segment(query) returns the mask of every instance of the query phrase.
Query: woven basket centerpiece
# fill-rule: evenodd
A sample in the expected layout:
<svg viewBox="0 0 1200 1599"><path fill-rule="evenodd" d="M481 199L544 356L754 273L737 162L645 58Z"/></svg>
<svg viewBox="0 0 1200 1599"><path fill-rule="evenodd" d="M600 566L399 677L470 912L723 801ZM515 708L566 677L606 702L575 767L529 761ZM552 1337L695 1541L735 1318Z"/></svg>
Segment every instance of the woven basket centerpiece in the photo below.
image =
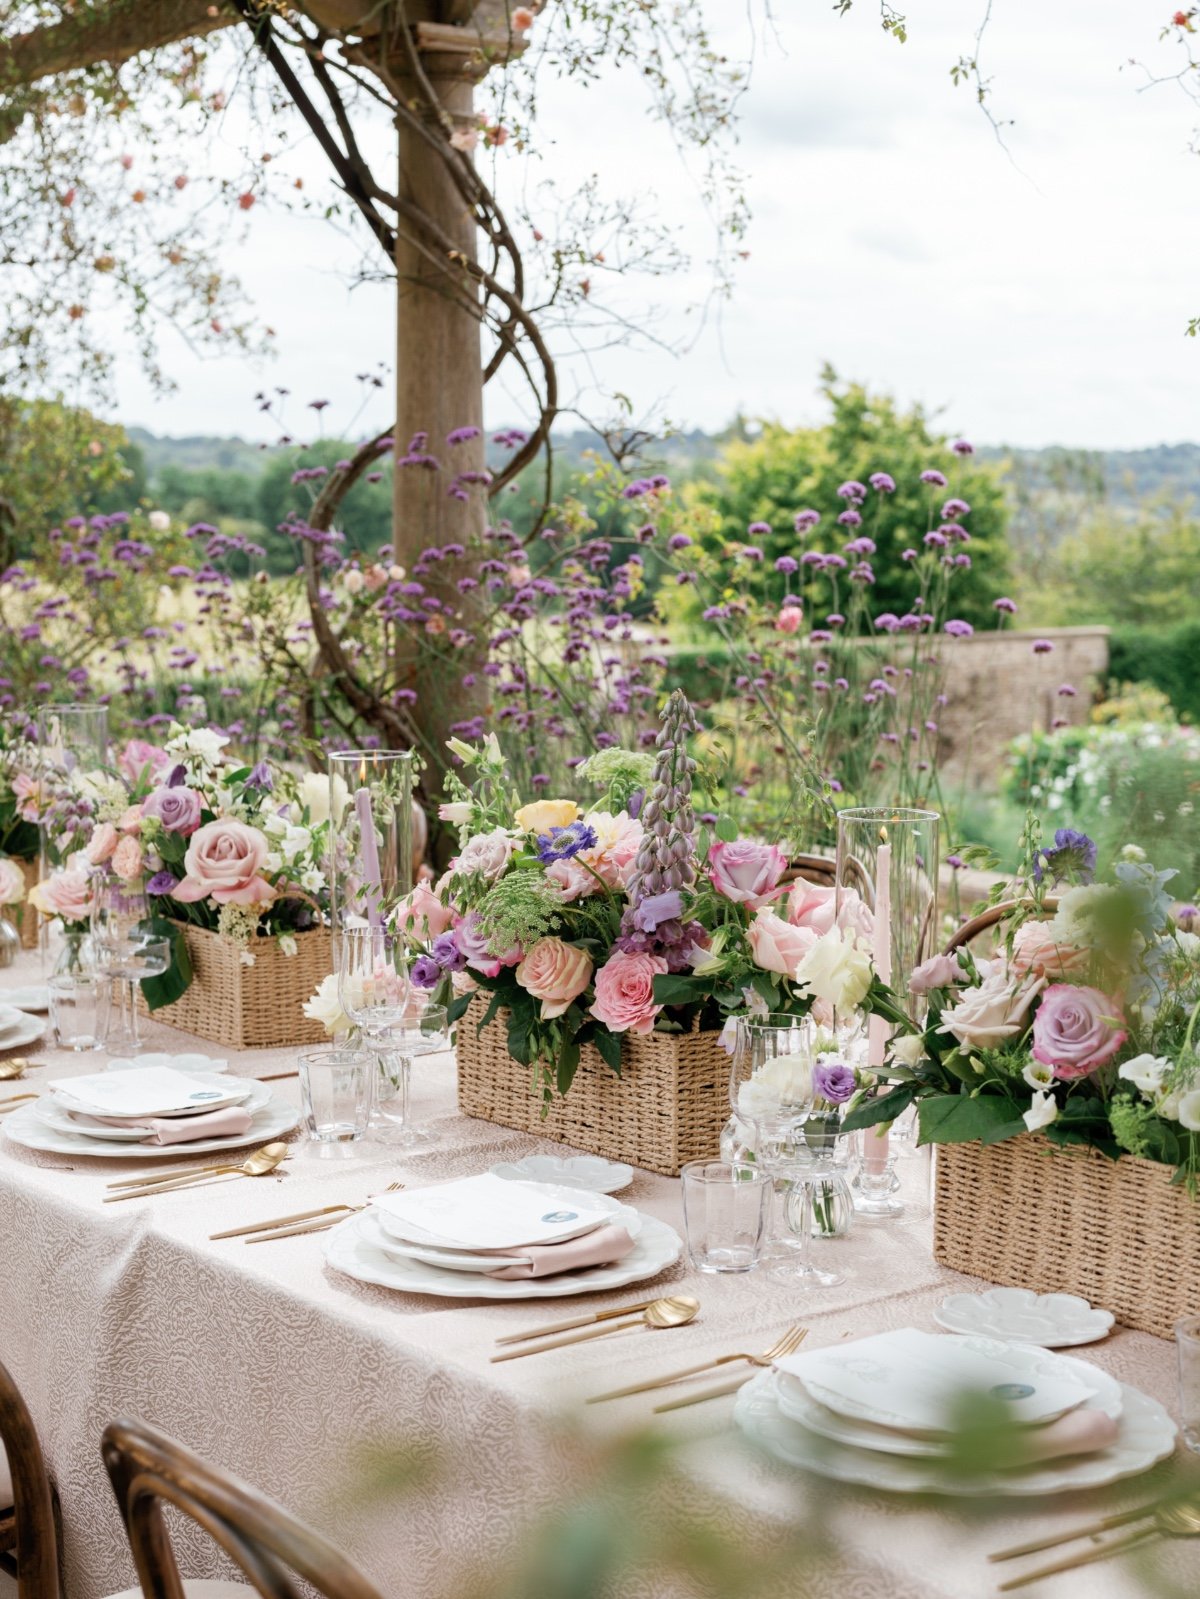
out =
<svg viewBox="0 0 1200 1599"><path fill-rule="evenodd" d="M486 1006L477 996L457 1025L458 1103L464 1114L554 1140L603 1157L673 1176L690 1160L715 1157L728 1112L729 1055L718 1045L718 1031L623 1036L619 1077L590 1045L585 1046L569 1094L553 1099L545 1116L541 1087L534 1069L510 1056L507 1046L507 1013L501 1010L482 1032L478 1031Z"/></svg>
<svg viewBox="0 0 1200 1599"><path fill-rule="evenodd" d="M1078 1295L1115 1314L1124 1325L1170 1339L1179 1318L1200 1312L1200 1202L1182 1186L1171 1187L1172 1167L1126 1155L1114 1162L1092 1148L1056 1146L1036 1135L1025 1135L989 1146L975 1143L936 1147L934 1257L944 1265L997 1284Z"/></svg>
<svg viewBox="0 0 1200 1599"><path fill-rule="evenodd" d="M285 955L275 937L255 938L248 947L254 964L244 962L242 947L217 932L182 923L175 923L184 936L193 970L192 981L179 999L152 1012L154 1020L231 1048L265 1048L325 1042L325 1026L304 1016L302 1006L332 968L330 930L319 928L296 934L297 953Z"/></svg>

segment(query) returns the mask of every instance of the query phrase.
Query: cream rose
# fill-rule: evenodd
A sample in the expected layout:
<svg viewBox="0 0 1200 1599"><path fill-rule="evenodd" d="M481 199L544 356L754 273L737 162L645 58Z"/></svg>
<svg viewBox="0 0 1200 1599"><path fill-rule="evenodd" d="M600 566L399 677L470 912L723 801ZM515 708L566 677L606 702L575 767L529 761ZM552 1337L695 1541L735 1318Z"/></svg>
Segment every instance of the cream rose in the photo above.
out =
<svg viewBox="0 0 1200 1599"><path fill-rule="evenodd" d="M1088 950L1067 943L1053 921L1045 922L1032 921L1024 922L1015 935L1010 963L1012 971L1017 974L1034 973L1048 979L1071 976L1084 970L1088 966L1089 956Z"/></svg>
<svg viewBox="0 0 1200 1599"><path fill-rule="evenodd" d="M939 1031L951 1034L964 1049L993 1048L1022 1031L1032 1002L1045 986L1045 978L1029 976L1015 980L1005 969L999 967L979 985L964 992L956 1005L944 1011Z"/></svg>
<svg viewBox="0 0 1200 1599"><path fill-rule="evenodd" d="M218 904L230 903L244 905L268 902L275 897L275 890L261 875L270 852L267 838L259 829L230 818L220 818L200 828L192 835L184 858L185 878L173 891L173 897L183 904L211 897Z"/></svg>
<svg viewBox="0 0 1200 1599"><path fill-rule="evenodd" d="M582 815L577 804L569 800L551 800L547 799L529 803L515 812L515 822L524 833L547 834L554 827L567 827Z"/></svg>
<svg viewBox="0 0 1200 1599"><path fill-rule="evenodd" d="M494 883L503 875L516 848L516 840L506 830L498 828L484 834L477 834L468 839L459 854L453 870L458 873L477 873L490 883Z"/></svg>
<svg viewBox="0 0 1200 1599"><path fill-rule="evenodd" d="M19 865L12 858L0 857L0 906L11 906L19 903L25 898L26 888L24 875Z"/></svg>
<svg viewBox="0 0 1200 1599"><path fill-rule="evenodd" d="M757 912L750 923L747 934L754 961L761 969L794 978L800 963L816 944L818 935L809 928L792 925L764 907Z"/></svg>
<svg viewBox="0 0 1200 1599"><path fill-rule="evenodd" d="M796 983L841 1014L857 1009L866 997L872 983L872 970L870 957L865 947L852 935L836 927L816 941L795 971Z"/></svg>
<svg viewBox="0 0 1200 1599"><path fill-rule="evenodd" d="M344 1011L341 1004L338 973L331 973L324 978L309 1000L305 1001L302 1008L306 1017L322 1024L330 1036L349 1030L353 1024Z"/></svg>
<svg viewBox="0 0 1200 1599"><path fill-rule="evenodd" d="M514 974L516 981L541 1003L541 1018L547 1020L561 1016L587 987L592 977L593 964L586 952L555 937L544 937L534 944L516 968Z"/></svg>
<svg viewBox="0 0 1200 1599"><path fill-rule="evenodd" d="M345 780L335 773L332 777L316 772L305 773L297 786L298 804L300 808L307 808L311 825L316 826L330 819L332 810L339 820L349 798L349 792Z"/></svg>
<svg viewBox="0 0 1200 1599"><path fill-rule="evenodd" d="M48 917L57 916L68 922L87 921L91 912L92 892L90 874L84 868L68 868L56 872L29 891L28 900L39 912Z"/></svg>

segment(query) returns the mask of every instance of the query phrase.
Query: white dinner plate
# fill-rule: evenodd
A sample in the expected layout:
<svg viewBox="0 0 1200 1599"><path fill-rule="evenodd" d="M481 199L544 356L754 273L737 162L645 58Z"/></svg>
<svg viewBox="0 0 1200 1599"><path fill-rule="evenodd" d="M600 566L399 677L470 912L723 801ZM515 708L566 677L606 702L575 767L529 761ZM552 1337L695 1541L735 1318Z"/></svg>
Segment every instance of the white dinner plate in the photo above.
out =
<svg viewBox="0 0 1200 1599"><path fill-rule="evenodd" d="M491 1174L503 1179L553 1183L559 1186L611 1195L628 1186L633 1180L633 1169L629 1164L612 1162L596 1156L559 1157L550 1155L530 1155L518 1161L499 1164L490 1168Z"/></svg>
<svg viewBox="0 0 1200 1599"><path fill-rule="evenodd" d="M1049 1349L1071 1347L1091 1343L1108 1335L1116 1320L1111 1312L1092 1307L1086 1299L1065 1293L1038 1294L1026 1289L995 1287L983 1292L953 1294L944 1299L934 1312L935 1321L950 1332L976 1334L1038 1345Z"/></svg>
<svg viewBox="0 0 1200 1599"><path fill-rule="evenodd" d="M357 1280L403 1292L461 1299L504 1299L519 1300L566 1297L616 1288L657 1276L679 1258L683 1242L672 1228L655 1218L643 1214L640 1235L633 1251L620 1262L548 1278L505 1280L453 1272L416 1261L396 1260L370 1244L360 1227L363 1216L351 1217L325 1234L324 1254L329 1266Z"/></svg>
<svg viewBox="0 0 1200 1599"><path fill-rule="evenodd" d="M1174 1452L1177 1427L1162 1405L1129 1385L1120 1384L1122 1405L1117 1440L1109 1448L1084 1456L1063 1458L1012 1471L1001 1471L971 1478L945 1474L936 1461L911 1459L829 1441L781 1412L777 1392L778 1374L770 1370L753 1377L738 1393L734 1413L736 1421L749 1438L777 1458L828 1479L899 1493L930 1493L953 1496L1036 1497L1097 1487L1142 1473Z"/></svg>
<svg viewBox="0 0 1200 1599"><path fill-rule="evenodd" d="M446 1238L426 1230L411 1222L404 1221L392 1211L385 1200L372 1212L383 1231L393 1240L400 1243L456 1252L470 1251L470 1243L447 1242ZM572 1209L573 1213L586 1209L614 1218L628 1209L606 1195L593 1194L591 1202L585 1207L577 1197L579 1190L538 1183L542 1196L549 1205ZM559 1231L554 1242L564 1242L596 1230L600 1225L607 1225L607 1221L585 1221L573 1229ZM511 1245L513 1251L521 1246Z"/></svg>
<svg viewBox="0 0 1200 1599"><path fill-rule="evenodd" d="M229 1072L229 1061L224 1059L213 1059L198 1053L147 1052L133 1057L112 1057L102 1069L110 1071L141 1069L151 1067L165 1067L180 1071L216 1075Z"/></svg>
<svg viewBox="0 0 1200 1599"><path fill-rule="evenodd" d="M39 1117L47 1126L58 1130L108 1142L141 1143L146 1139L146 1129L142 1127L111 1127L89 1122L80 1114L71 1113L53 1094L47 1094L37 1101L34 1107ZM265 1107L271 1099L270 1086L244 1079L247 1094L234 1104L219 1107L223 1109L241 1108L253 1114ZM167 1117L162 1119L172 1120L189 1118ZM187 1147L186 1142L178 1147Z"/></svg>
<svg viewBox="0 0 1200 1599"><path fill-rule="evenodd" d="M49 986L43 982L6 990L0 998L0 1003L13 1006L23 1011L32 1012L45 1012L49 1005Z"/></svg>
<svg viewBox="0 0 1200 1599"><path fill-rule="evenodd" d="M40 1017L18 1012L22 1020L9 1030L0 1034L0 1053L29 1045L42 1037L46 1030L47 1022Z"/></svg>
<svg viewBox="0 0 1200 1599"><path fill-rule="evenodd" d="M501 1255L453 1249L395 1239L382 1222L382 1213L373 1209L364 1213L361 1231L366 1241L395 1260L423 1262L441 1269L481 1274L508 1264L523 1264L528 1258L518 1246ZM642 1219L639 1213L629 1207L613 1204L612 1224L624 1227L635 1241L640 1234Z"/></svg>
<svg viewBox="0 0 1200 1599"><path fill-rule="evenodd" d="M21 1106L3 1118L3 1133L14 1143L39 1151L69 1156L111 1159L178 1159L195 1154L217 1153L242 1148L271 1140L291 1131L301 1119L299 1109L273 1097L252 1119L251 1128L243 1135L166 1146L151 1144L101 1140L47 1126L35 1113L37 1104Z"/></svg>
<svg viewBox="0 0 1200 1599"><path fill-rule="evenodd" d="M797 1378L781 1373L776 1395L781 1413L821 1437L859 1448L922 1459L943 1459L949 1447L946 1440L905 1433L839 1415L814 1400ZM1076 1376L1096 1389L1095 1395L1080 1406L1081 1410L1098 1410L1115 1420L1119 1418L1122 1407L1121 1386L1116 1380L1092 1365L1065 1357L1056 1357L1063 1360Z"/></svg>

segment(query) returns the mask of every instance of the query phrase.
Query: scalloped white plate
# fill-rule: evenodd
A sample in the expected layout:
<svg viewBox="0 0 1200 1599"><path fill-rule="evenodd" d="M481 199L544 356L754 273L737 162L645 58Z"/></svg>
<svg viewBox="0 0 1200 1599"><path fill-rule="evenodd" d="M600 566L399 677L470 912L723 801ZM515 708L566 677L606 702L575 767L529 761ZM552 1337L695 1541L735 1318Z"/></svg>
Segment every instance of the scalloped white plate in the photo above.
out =
<svg viewBox="0 0 1200 1599"><path fill-rule="evenodd" d="M7 990L0 994L0 1003L29 1012L46 1012L49 1006L49 985L45 983L35 983Z"/></svg>
<svg viewBox="0 0 1200 1599"><path fill-rule="evenodd" d="M112 1057L103 1069L111 1071L141 1069L151 1067L167 1067L181 1071L215 1075L229 1072L229 1062L225 1059L213 1059L199 1053L148 1052L132 1057Z"/></svg>
<svg viewBox="0 0 1200 1599"><path fill-rule="evenodd" d="M525 1258L519 1245L508 1251L504 1257L399 1239L391 1234L381 1214L370 1208L362 1216L361 1232L366 1241L393 1259L403 1262L417 1261L443 1269L481 1274L504 1264L519 1263ZM640 1233L642 1222L640 1212L610 1200L612 1206L611 1223L625 1228L635 1241Z"/></svg>
<svg viewBox="0 0 1200 1599"><path fill-rule="evenodd" d="M36 1105L22 1105L2 1119L3 1134L14 1143L39 1151L74 1157L117 1159L164 1159L177 1161L188 1156L238 1149L276 1138L291 1131L300 1121L300 1109L273 1097L253 1118L250 1130L244 1135L165 1146L154 1144L115 1142L87 1137L49 1127L35 1113Z"/></svg>
<svg viewBox="0 0 1200 1599"><path fill-rule="evenodd" d="M502 1179L551 1183L574 1189L610 1194L620 1191L633 1181L633 1169L629 1164L612 1162L593 1156L560 1157L548 1155L530 1155L518 1161L499 1164L490 1168L491 1174Z"/></svg>
<svg viewBox="0 0 1200 1599"><path fill-rule="evenodd" d="M22 1011L13 1011L14 1015L21 1018L0 1035L0 1052L6 1052L10 1050L27 1046L43 1036L47 1027L47 1022L39 1016L30 1015Z"/></svg>
<svg viewBox="0 0 1200 1599"><path fill-rule="evenodd" d="M752 1440L777 1458L828 1479L899 1493L930 1493L953 1496L1035 1497L1097 1487L1140 1474L1173 1453L1177 1429L1172 1419L1154 1399L1122 1383L1118 1440L1109 1448L1090 1455L1045 1462L1018 1471L998 1472L975 1478L949 1477L934 1461L905 1458L829 1441L781 1413L777 1395L777 1374L771 1370L755 1376L738 1393L734 1411L735 1421Z"/></svg>
<svg viewBox="0 0 1200 1599"><path fill-rule="evenodd" d="M1049 1349L1071 1347L1090 1343L1107 1336L1115 1323L1113 1313L1092 1307L1086 1299L1065 1293L1039 1294L1021 1288L995 1287L982 1292L953 1294L944 1299L934 1312L934 1319L949 1332L975 1334L1033 1344Z"/></svg>

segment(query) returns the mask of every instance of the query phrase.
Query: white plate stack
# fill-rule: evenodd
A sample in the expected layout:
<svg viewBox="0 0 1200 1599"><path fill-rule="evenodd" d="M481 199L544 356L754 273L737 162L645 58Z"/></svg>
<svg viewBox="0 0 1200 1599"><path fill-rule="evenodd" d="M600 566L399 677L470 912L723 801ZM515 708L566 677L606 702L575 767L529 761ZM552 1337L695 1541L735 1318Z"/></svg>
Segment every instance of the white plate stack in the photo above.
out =
<svg viewBox="0 0 1200 1599"><path fill-rule="evenodd" d="M1159 1403L1082 1360L1031 1346L976 1336L935 1335L909 1328L791 1356L747 1384L739 1394L734 1415L745 1432L777 1457L832 1479L899 1492L1015 1496L1040 1495L1102 1485L1142 1472L1173 1452L1176 1427ZM954 1451L953 1419L974 1394L1004 1401L1024 1464L969 1475L946 1466Z"/></svg>
<svg viewBox="0 0 1200 1599"><path fill-rule="evenodd" d="M460 1298L519 1299L557 1297L618 1287L656 1275L678 1258L682 1241L672 1228L604 1195L551 1184L505 1180L490 1173L439 1185L380 1196L371 1207L328 1233L325 1252L330 1265L357 1279L402 1291Z"/></svg>
<svg viewBox="0 0 1200 1599"><path fill-rule="evenodd" d="M26 1047L42 1037L46 1029L46 1022L39 1017L31 1015L11 1004L0 1004L0 1052Z"/></svg>

